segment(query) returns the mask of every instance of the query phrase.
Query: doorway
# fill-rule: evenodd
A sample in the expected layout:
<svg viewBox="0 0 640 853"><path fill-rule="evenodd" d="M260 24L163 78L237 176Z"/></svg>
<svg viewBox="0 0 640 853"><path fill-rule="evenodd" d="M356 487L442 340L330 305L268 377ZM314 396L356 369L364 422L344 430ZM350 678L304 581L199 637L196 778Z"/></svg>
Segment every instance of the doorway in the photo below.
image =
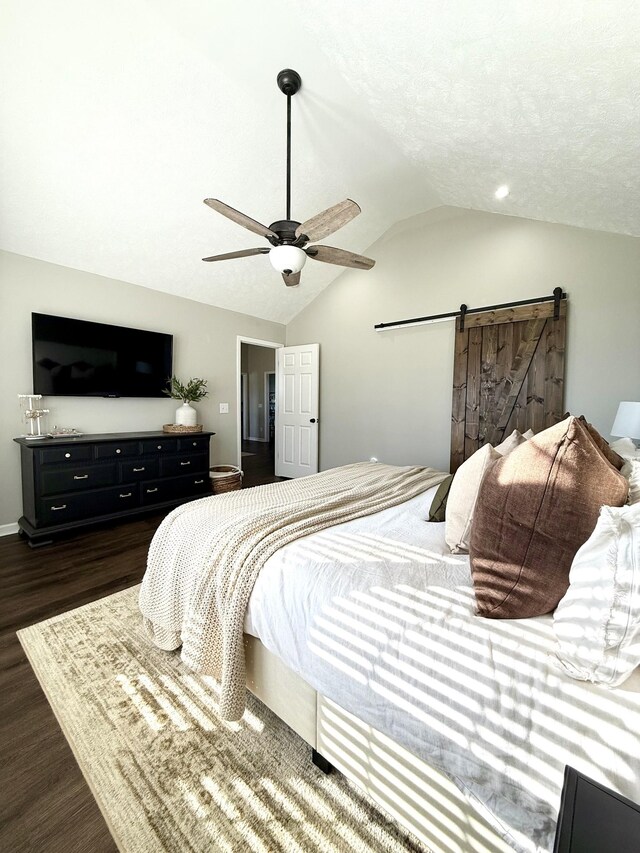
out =
<svg viewBox="0 0 640 853"><path fill-rule="evenodd" d="M280 481L281 477L275 477L275 414L277 389L275 352L282 344L254 339L238 337L238 383L239 387L238 402L238 463L244 473L243 483L245 487Z"/></svg>

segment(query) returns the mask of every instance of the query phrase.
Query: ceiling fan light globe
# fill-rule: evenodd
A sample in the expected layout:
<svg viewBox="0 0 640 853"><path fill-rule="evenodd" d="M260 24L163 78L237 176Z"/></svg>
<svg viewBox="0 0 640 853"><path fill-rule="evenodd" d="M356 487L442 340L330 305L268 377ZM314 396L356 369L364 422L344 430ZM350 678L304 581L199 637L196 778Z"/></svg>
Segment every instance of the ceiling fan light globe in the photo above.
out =
<svg viewBox="0 0 640 853"><path fill-rule="evenodd" d="M275 270L281 273L290 274L300 272L304 266L307 258L306 253L298 247L289 245L280 245L272 248L269 253L270 261Z"/></svg>

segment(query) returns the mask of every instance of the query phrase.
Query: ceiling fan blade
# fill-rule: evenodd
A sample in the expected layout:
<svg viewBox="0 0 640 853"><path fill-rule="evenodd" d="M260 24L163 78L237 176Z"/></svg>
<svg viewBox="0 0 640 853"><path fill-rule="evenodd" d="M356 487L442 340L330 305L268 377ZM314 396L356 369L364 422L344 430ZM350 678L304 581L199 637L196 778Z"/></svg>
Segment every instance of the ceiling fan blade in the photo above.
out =
<svg viewBox="0 0 640 853"><path fill-rule="evenodd" d="M261 248L255 248L237 251L204 258L202 260L207 262L238 258L261 254L268 254L271 249L259 247Z"/></svg>
<svg viewBox="0 0 640 853"><path fill-rule="evenodd" d="M299 270L298 272L289 274L282 273L282 277L285 283L289 287L298 286L300 282L301 274Z"/></svg>
<svg viewBox="0 0 640 853"><path fill-rule="evenodd" d="M277 234L269 228L235 209L216 199L207 198L203 202L217 212L218 212L245 228L261 236L279 238Z"/></svg>
<svg viewBox="0 0 640 853"><path fill-rule="evenodd" d="M308 256L318 261L349 267L360 269L371 269L375 264L375 260L334 247L320 245L318 246L311 246L305 249Z"/></svg>
<svg viewBox="0 0 640 853"><path fill-rule="evenodd" d="M297 237L305 235L310 242L320 240L333 233L345 225L361 212L359 205L350 199L345 200L331 207L302 223L297 228L295 233Z"/></svg>

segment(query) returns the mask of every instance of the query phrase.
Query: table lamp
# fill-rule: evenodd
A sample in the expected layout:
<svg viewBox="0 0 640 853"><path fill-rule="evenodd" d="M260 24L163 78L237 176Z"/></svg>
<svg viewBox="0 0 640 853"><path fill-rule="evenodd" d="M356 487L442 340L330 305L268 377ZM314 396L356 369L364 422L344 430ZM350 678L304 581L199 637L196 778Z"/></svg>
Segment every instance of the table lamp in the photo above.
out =
<svg viewBox="0 0 640 853"><path fill-rule="evenodd" d="M615 436L632 438L637 447L640 436L640 402L623 401L619 403L617 413L611 431L611 435Z"/></svg>

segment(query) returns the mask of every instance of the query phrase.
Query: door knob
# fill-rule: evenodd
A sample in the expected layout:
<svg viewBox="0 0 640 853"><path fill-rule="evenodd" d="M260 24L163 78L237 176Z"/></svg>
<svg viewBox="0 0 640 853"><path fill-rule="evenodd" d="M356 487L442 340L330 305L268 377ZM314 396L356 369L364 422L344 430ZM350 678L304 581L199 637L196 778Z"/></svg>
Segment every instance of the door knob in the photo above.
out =
<svg viewBox="0 0 640 853"><path fill-rule="evenodd" d="M311 418L310 421L310 423L316 423L316 419L315 418Z"/></svg>

